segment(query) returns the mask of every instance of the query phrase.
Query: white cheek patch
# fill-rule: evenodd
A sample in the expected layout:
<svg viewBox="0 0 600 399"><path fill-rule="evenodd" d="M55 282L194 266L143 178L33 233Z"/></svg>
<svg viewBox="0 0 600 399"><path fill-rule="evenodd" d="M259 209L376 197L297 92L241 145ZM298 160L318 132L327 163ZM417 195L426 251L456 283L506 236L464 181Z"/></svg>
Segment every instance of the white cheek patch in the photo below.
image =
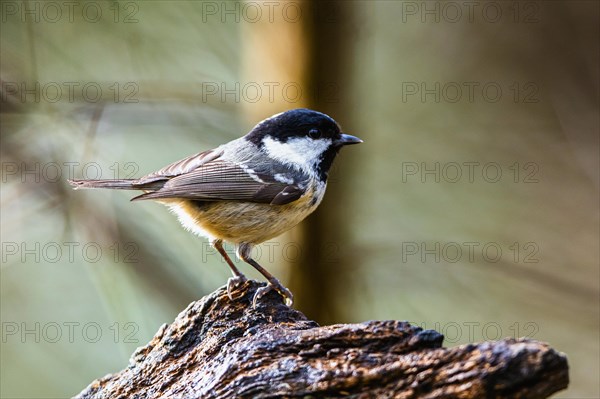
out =
<svg viewBox="0 0 600 399"><path fill-rule="evenodd" d="M329 148L332 143L332 139L320 139L316 140L306 137L293 138L284 143L278 141L268 136L266 136L263 140L265 150L270 157L285 164L289 164L309 173L311 173L312 167L319 159L322 154Z"/></svg>

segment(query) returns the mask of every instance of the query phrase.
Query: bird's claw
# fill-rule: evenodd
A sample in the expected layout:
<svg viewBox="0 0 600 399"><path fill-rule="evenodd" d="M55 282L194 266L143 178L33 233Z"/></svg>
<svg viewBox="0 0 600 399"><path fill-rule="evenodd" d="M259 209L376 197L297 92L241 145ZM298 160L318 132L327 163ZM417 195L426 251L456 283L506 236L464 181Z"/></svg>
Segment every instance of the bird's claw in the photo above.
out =
<svg viewBox="0 0 600 399"><path fill-rule="evenodd" d="M229 278L227 282L227 294L230 300L234 300L239 298L244 294L238 290L242 284L247 281L246 277L242 275L236 275L236 276Z"/></svg>
<svg viewBox="0 0 600 399"><path fill-rule="evenodd" d="M293 303L293 295L290 290L285 287L279 283L280 284L274 283L268 283L267 285L258 289L257 290L253 298L253 307L256 308L259 300L265 295L273 289L277 291L282 297L286 306L291 307Z"/></svg>

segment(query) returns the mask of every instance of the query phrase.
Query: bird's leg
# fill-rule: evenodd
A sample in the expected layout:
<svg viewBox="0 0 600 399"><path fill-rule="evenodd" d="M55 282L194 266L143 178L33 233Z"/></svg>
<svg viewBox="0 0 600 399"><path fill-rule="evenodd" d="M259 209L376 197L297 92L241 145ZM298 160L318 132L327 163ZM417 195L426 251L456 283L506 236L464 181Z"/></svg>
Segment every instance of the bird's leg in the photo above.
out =
<svg viewBox="0 0 600 399"><path fill-rule="evenodd" d="M286 305L291 306L293 302L293 296L291 292L281 284L281 282L254 260L251 258L250 254L252 247L250 244L242 243L244 244L239 245L237 251L238 257L255 268L258 271L267 279L269 285L259 288L256 292L253 299L253 306L256 307L258 301L266 294L274 288L283 298Z"/></svg>
<svg viewBox="0 0 600 399"><path fill-rule="evenodd" d="M244 282L248 280L239 270L234 264L224 249L222 244L222 240L215 240L210 243L221 255L225 260L233 273L233 277L229 278L227 284L227 292L230 299L233 300L236 298L233 294L236 289Z"/></svg>

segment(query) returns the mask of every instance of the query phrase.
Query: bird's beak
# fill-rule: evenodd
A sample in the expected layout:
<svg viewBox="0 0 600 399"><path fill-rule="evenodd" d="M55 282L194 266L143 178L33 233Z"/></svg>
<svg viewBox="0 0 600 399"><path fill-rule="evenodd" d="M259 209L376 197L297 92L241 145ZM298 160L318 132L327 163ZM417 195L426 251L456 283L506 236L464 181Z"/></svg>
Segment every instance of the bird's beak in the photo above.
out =
<svg viewBox="0 0 600 399"><path fill-rule="evenodd" d="M347 134L341 133L340 138L336 140L335 144L339 146L362 143L364 141L357 137Z"/></svg>

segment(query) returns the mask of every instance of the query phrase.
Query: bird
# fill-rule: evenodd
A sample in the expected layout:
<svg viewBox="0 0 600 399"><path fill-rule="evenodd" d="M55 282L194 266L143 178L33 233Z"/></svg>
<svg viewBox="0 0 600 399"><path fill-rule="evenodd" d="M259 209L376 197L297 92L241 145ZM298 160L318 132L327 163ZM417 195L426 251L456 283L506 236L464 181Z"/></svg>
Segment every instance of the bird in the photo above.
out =
<svg viewBox="0 0 600 399"><path fill-rule="evenodd" d="M252 258L251 251L254 246L278 236L301 222L319 206L325 194L329 170L338 152L344 146L364 142L357 137L342 132L340 125L330 116L314 110L298 108L276 114L261 121L245 135L217 147L184 158L138 179L82 180L68 180L75 189L93 188L139 190L143 192L130 201L154 200L164 204L176 215L184 228L209 240L210 245L224 258L233 275L227 282L227 293L232 300L236 289L247 280L244 274L237 268L224 249L223 242L231 244L235 247L237 257L253 267L264 276L268 283L257 290L252 299L254 307L265 294L274 289L281 295L288 306L293 304L293 295L280 281Z"/></svg>

